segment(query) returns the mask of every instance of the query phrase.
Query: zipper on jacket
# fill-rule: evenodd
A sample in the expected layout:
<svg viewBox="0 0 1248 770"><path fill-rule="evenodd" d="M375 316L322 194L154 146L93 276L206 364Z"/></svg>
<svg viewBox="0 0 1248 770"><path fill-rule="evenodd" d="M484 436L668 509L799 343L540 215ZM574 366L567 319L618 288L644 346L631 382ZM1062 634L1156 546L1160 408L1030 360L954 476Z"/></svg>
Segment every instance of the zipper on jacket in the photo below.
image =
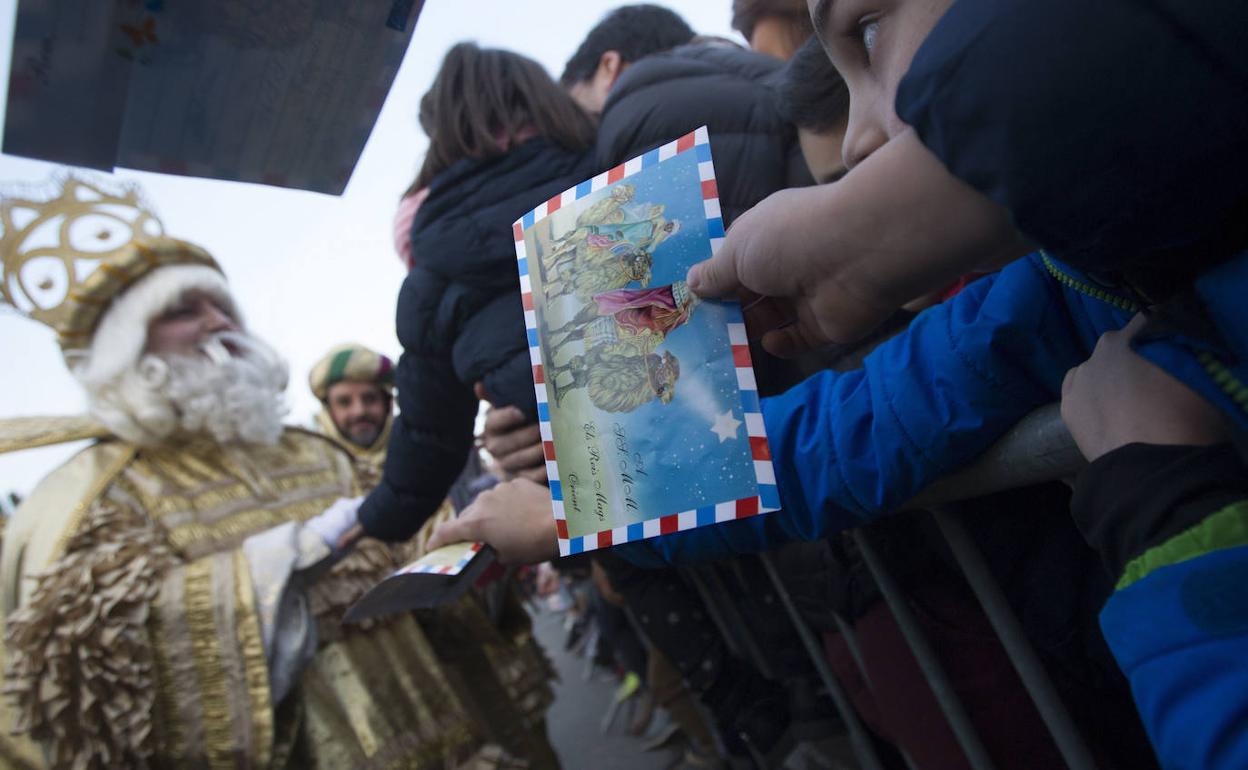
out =
<svg viewBox="0 0 1248 770"><path fill-rule="evenodd" d="M1198 360L1215 383L1242 409L1248 412L1248 388L1222 363L1211 353L1204 351L1200 351L1196 353Z"/></svg>
<svg viewBox="0 0 1248 770"><path fill-rule="evenodd" d="M1248 412L1248 387L1237 378L1233 372L1212 354L1206 351L1194 351L1198 361L1216 385L1242 409ZM1138 312L1141 308L1137 303L1127 298L1116 295L1080 280L1066 273L1045 253L1041 252L1043 263L1050 274L1060 283L1076 291L1129 312Z"/></svg>
<svg viewBox="0 0 1248 770"><path fill-rule="evenodd" d="M1066 273L1045 253L1041 251L1041 257L1048 272L1060 283L1074 290L1128 312L1138 312L1142 309L1139 304L1125 297L1119 296L1080 280Z"/></svg>

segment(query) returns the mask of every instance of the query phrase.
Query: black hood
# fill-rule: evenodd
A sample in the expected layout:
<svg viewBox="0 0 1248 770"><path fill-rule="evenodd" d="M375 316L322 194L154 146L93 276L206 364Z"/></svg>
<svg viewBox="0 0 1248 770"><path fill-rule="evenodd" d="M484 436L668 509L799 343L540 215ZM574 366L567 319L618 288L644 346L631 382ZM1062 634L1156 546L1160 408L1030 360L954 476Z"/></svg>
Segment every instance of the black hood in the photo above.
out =
<svg viewBox="0 0 1248 770"><path fill-rule="evenodd" d="M533 138L504 155L483 159L462 159L433 180L428 198L413 220L411 236L415 266L448 279L481 287L502 287L516 283L514 240L511 224L529 210L592 174L589 154L569 152L542 138Z"/></svg>
<svg viewBox="0 0 1248 770"><path fill-rule="evenodd" d="M768 195L782 188L812 183L800 154L795 128L779 115L775 83L784 65L774 58L720 43L696 43L646 57L628 67L615 84L604 107L598 138L597 161L601 171L677 138L702 125L708 126L725 225Z"/></svg>

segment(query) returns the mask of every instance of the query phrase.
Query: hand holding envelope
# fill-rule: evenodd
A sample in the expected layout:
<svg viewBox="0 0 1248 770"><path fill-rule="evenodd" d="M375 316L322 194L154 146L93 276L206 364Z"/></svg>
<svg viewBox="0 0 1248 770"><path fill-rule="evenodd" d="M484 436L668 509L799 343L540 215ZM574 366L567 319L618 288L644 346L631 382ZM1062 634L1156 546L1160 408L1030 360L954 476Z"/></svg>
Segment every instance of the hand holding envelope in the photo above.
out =
<svg viewBox="0 0 1248 770"><path fill-rule="evenodd" d="M691 266L712 256L725 237L707 127L702 127L546 200L515 222L517 266L536 397L537 428L523 427L503 409L490 414L484 439L506 473L539 474L543 467L549 480L549 497L530 485L510 487L521 502L507 505L492 495L453 528L473 528L456 535L501 545L504 560L530 561L547 555L549 523L537 528L536 508L548 501L560 554L569 555L764 513L778 508L779 499L741 307L733 301L700 301L684 280Z"/></svg>
<svg viewBox="0 0 1248 770"><path fill-rule="evenodd" d="M835 184L779 190L736 219L716 255L691 267L686 278L692 291L703 297L739 297L751 307L746 319L769 352L784 358L829 344L860 340L895 310L915 298L937 290L969 272L995 269L1033 249L1014 228L1007 211L951 174L909 128L860 163Z"/></svg>
<svg viewBox="0 0 1248 770"><path fill-rule="evenodd" d="M493 547L501 564L508 565L533 564L559 557L555 524L551 516L551 497L548 488L525 479L512 479L483 492L457 518L443 523L436 528L429 543L431 550L456 542L484 542Z"/></svg>

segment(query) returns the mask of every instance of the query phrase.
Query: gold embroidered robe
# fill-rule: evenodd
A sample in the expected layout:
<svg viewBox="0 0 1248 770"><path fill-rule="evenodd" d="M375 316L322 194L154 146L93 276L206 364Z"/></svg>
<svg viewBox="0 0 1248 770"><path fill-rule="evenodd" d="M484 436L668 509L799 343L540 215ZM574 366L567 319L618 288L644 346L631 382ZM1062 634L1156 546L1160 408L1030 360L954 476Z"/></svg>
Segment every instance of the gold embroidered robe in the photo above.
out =
<svg viewBox="0 0 1248 770"><path fill-rule="evenodd" d="M253 585L242 543L249 536L281 524L314 517L337 498L360 493L350 458L324 437L291 428L274 447L223 447L204 439L158 449L140 449L118 441L104 441L87 448L49 476L22 505L7 527L0 563L0 599L8 626L3 652L6 675L5 734L17 728L27 735L4 738L0 752L14 767L227 767L238 768L454 767L482 761L484 741L414 617L406 616L324 638L293 690L279 705L271 702L268 665L262 642L262 607L269 589ZM312 606L332 606L340 578L354 569L346 560L312 586ZM358 561L381 558L365 552Z"/></svg>
<svg viewBox="0 0 1248 770"><path fill-rule="evenodd" d="M448 606L413 613L433 644L444 675L451 681L483 734L516 757L523 757L534 770L560 766L545 731L545 715L554 697L551 685L554 668L532 634L531 620L511 586L497 586L498 621L491 620L482 596L474 590ZM317 602L325 595L313 595L318 617L339 617L362 594L395 569L421 557L436 525L456 515L448 499L407 544L387 545L367 539L362 542L353 565L339 565L344 572L355 566L358 583L336 601L327 597L324 612ZM394 417L390 416L380 437L367 449L353 444L339 431L326 407L316 416L319 429L354 456L357 472L366 493L380 481ZM368 566L375 563L394 564L379 574ZM322 625L322 637L342 632Z"/></svg>

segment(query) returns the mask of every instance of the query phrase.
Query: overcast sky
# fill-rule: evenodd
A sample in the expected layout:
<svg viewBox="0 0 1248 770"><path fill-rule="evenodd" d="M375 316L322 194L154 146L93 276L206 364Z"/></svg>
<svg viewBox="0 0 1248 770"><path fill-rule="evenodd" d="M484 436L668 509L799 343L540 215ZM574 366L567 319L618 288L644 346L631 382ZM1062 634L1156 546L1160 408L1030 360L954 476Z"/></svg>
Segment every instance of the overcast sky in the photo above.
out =
<svg viewBox="0 0 1248 770"><path fill-rule="evenodd" d="M397 78L344 196L334 197L259 186L125 171L117 176L141 182L171 235L204 245L224 267L250 328L277 347L291 363L290 421L304 425L319 406L306 388L306 373L319 356L332 345L353 339L393 355L398 353L393 321L394 300L404 273L392 247L391 227L394 205L415 174L426 144L415 117L419 97L426 91L446 50L461 39L512 49L538 59L555 77L589 28L618 2L595 0L428 0ZM86 406L81 392L67 372L50 329L0 309L0 417L81 413ZM76 444L0 455L0 491L28 492L45 473L78 448ZM664 4L682 14L697 32L740 39L729 27L731 0L675 0ZM55 166L0 154L0 182L42 181ZM0 0L0 83L7 83L16 0Z"/></svg>

